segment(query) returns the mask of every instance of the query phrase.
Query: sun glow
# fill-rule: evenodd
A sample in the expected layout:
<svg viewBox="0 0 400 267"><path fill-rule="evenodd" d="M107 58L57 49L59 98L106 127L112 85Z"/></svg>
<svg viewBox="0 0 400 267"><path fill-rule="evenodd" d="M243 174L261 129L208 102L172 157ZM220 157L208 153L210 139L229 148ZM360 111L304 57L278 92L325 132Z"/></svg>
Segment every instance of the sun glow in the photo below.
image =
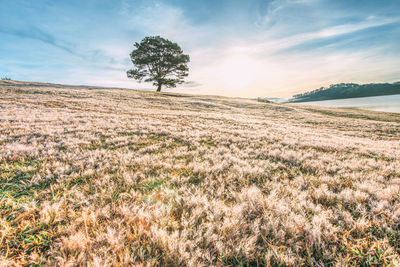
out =
<svg viewBox="0 0 400 267"><path fill-rule="evenodd" d="M256 63L249 57L240 55L236 56L230 57L223 62L220 68L220 76L224 85L230 88L238 89L243 88L249 86L253 82L254 82L257 70Z"/></svg>

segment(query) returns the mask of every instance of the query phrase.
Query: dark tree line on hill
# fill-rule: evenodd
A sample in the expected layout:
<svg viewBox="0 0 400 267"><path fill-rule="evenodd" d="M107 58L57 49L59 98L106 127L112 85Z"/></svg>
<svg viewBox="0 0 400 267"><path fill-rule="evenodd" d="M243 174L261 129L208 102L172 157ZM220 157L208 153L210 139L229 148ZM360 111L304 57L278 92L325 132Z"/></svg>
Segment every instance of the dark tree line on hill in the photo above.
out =
<svg viewBox="0 0 400 267"><path fill-rule="evenodd" d="M343 83L331 85L328 88L324 87L308 92L301 94L294 95L290 102L299 102L316 101L327 100L351 98L387 95L400 94L400 82L391 83L373 84L366 84L362 85L353 83Z"/></svg>

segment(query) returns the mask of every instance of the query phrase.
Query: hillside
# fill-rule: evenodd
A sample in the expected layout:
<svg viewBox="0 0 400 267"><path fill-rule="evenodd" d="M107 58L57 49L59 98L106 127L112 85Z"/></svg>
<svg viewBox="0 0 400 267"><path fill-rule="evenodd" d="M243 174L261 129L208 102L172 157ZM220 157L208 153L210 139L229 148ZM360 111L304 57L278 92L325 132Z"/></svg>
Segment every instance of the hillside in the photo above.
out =
<svg viewBox="0 0 400 267"><path fill-rule="evenodd" d="M379 84L367 84L361 85L353 83L342 83L340 84L334 84L327 88L322 87L318 89L308 92L301 94L294 95L292 99L288 102L300 102L317 101L338 99L353 98L375 96L387 95L400 94L400 83L395 83L391 84L387 83Z"/></svg>
<svg viewBox="0 0 400 267"><path fill-rule="evenodd" d="M265 103L244 99L124 90L30 84L15 82L0 82L0 202L1 220L0 257L1 265L124 265L133 264L149 266L268 265L342 265L399 265L400 259L400 115L396 114Z"/></svg>

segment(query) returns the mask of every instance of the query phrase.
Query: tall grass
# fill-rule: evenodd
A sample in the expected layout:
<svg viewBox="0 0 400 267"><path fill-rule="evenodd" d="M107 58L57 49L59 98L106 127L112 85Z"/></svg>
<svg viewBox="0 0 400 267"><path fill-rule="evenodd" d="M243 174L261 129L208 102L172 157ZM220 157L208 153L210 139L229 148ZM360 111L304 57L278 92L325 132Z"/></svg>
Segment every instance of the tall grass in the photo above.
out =
<svg viewBox="0 0 400 267"><path fill-rule="evenodd" d="M135 264L147 266L161 265L204 266L209 265L376 266L400 264L400 115L357 111L339 111L278 105L248 100L198 96L181 97L128 90L96 90L59 88L19 87L14 88L0 87L0 214L0 259L4 265L36 264L41 265L122 265Z"/></svg>

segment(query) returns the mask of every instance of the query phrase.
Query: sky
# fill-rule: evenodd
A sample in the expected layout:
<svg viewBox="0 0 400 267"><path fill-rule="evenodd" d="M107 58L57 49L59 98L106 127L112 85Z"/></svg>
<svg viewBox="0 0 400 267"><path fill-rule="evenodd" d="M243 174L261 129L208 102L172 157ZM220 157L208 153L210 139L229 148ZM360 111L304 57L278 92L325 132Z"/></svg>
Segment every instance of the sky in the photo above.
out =
<svg viewBox="0 0 400 267"><path fill-rule="evenodd" d="M186 83L168 91L198 94L208 94L247 97L284 97L336 83L347 82L363 83L400 81L400 0L195 0L34 0L0 0L0 77L8 77L18 80L140 89L152 89L152 84L140 83L126 77L126 71L133 67L128 54L134 49L133 44L148 36L158 35L178 43L191 59L189 64L190 72Z"/></svg>

